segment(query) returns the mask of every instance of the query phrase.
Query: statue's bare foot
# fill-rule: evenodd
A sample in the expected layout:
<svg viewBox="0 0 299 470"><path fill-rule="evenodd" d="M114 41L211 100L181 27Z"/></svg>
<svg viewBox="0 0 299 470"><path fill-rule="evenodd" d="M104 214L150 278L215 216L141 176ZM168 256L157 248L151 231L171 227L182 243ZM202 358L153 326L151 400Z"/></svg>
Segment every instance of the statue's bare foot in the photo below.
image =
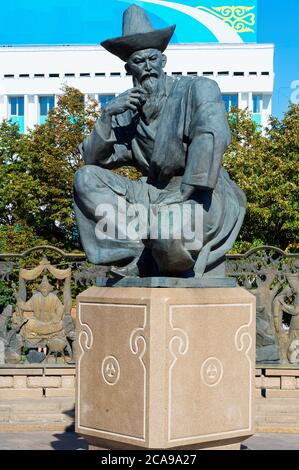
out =
<svg viewBox="0 0 299 470"><path fill-rule="evenodd" d="M111 267L110 271L122 277L138 277L139 275L139 269L137 264L139 259L140 258L135 258L127 265L122 267L114 266Z"/></svg>

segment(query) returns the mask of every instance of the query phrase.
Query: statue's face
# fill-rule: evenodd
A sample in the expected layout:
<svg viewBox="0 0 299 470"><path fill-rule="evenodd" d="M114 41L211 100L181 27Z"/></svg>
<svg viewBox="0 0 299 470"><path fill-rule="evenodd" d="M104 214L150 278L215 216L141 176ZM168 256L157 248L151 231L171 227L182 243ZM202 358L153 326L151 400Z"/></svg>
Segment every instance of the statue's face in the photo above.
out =
<svg viewBox="0 0 299 470"><path fill-rule="evenodd" d="M40 290L41 294L45 297L49 294L50 290L49 292L49 287L45 285L42 285L40 288Z"/></svg>
<svg viewBox="0 0 299 470"><path fill-rule="evenodd" d="M126 68L127 72L131 74L134 80L134 84L139 84L147 91L151 91L155 88L155 84L163 75L163 69L166 64L166 56L162 54L159 50L153 49L147 49L139 51L132 54L128 60L126 64Z"/></svg>

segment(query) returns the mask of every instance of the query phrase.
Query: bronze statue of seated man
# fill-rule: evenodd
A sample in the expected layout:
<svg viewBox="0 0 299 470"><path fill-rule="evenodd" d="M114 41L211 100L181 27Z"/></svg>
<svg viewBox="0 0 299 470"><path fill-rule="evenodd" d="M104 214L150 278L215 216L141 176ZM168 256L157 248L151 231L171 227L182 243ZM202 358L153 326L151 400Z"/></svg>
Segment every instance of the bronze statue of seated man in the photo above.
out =
<svg viewBox="0 0 299 470"><path fill-rule="evenodd" d="M119 274L146 276L150 256L154 272L160 276L223 277L225 255L232 246L240 230L246 210L246 197L220 164L231 139L224 105L218 85L212 80L202 77L170 77L165 75L166 58L163 53L176 27L154 30L143 8L133 5L124 12L122 37L102 42L103 47L126 62L125 69L133 77L133 88L119 95L105 107L92 132L81 145L80 149L86 165L75 174L74 197L76 217L82 244L89 260L96 264L114 264ZM130 235L130 229L124 234L124 228L132 228L135 222L136 206L145 208L144 216L146 228L140 237ZM136 182L110 171L125 165L132 165L139 169L143 176ZM114 219L117 233L106 237L100 236L105 224L109 223L109 217ZM196 243L192 244L182 229L178 237L178 226L183 229L189 223L189 229L197 233ZM155 236L149 222L155 214ZM169 237L162 233L168 223ZM125 224L122 217L125 211L127 217Z"/></svg>

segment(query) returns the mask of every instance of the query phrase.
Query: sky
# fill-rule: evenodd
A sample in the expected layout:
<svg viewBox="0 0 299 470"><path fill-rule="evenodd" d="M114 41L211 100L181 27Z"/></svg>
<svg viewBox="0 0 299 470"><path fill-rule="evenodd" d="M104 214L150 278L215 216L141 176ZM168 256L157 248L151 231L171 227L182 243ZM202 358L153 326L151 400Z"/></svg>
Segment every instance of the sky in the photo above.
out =
<svg viewBox="0 0 299 470"><path fill-rule="evenodd" d="M291 88L291 83L298 80L297 87L299 89L299 0L259 0L258 25L258 43L275 43L275 88L273 98L273 115L280 117L286 111L293 92L296 91ZM296 97L299 98L299 92Z"/></svg>

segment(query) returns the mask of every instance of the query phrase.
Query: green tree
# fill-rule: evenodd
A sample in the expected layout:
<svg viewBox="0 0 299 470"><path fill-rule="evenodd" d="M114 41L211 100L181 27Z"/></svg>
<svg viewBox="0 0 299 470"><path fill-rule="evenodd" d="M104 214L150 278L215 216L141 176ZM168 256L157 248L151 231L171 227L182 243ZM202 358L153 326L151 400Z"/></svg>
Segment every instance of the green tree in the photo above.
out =
<svg viewBox="0 0 299 470"><path fill-rule="evenodd" d="M13 305L17 302L14 296L13 289L10 287L8 282L0 280L0 315L6 306L10 304Z"/></svg>
<svg viewBox="0 0 299 470"><path fill-rule="evenodd" d="M84 104L84 96L77 89L65 87L64 94L59 97L57 107L51 111L45 124L37 126L27 134L22 136L18 135L15 127L10 127L6 122L0 129L1 139L5 148L4 157L6 165L1 165L1 192L0 223L4 228L0 234L0 247L10 252L12 247L27 248L38 243L48 243L68 249L74 245L73 235L75 223L72 205L72 189L74 173L82 163L78 148L87 133L89 133L99 113L96 100Z"/></svg>
<svg viewBox="0 0 299 470"><path fill-rule="evenodd" d="M19 133L17 124L11 124L4 120L0 125L0 225L5 225L11 223L11 219L10 215L11 211L11 200L9 194L11 187L12 176L15 170L19 165L18 147L22 136Z"/></svg>
<svg viewBox="0 0 299 470"><path fill-rule="evenodd" d="M17 126L4 121L0 126L0 252L20 252L38 244L51 244L69 251L79 247L76 241L76 228L72 201L74 173L83 163L78 150L78 145L90 131L100 113L95 101L84 102L83 95L74 88L66 87L60 97L56 108L51 111L45 124L37 126L26 135L19 134ZM299 225L298 176L299 136L299 107L292 104L282 120L272 118L268 129L263 134L246 111L235 109L228 115L232 134L232 143L225 156L224 164L231 176L245 192L248 200L248 207L244 225L234 249L235 252L242 252L254 246L265 244L275 245L285 249L291 244L295 246L298 242ZM125 167L115 171L134 180L140 176L135 168Z"/></svg>
<svg viewBox="0 0 299 470"><path fill-rule="evenodd" d="M238 240L234 248L234 252L243 251L259 245L273 245L285 249L291 244L298 243L299 224L298 189L298 164L299 148L298 144L299 134L299 106L291 105L281 122L275 118L271 118L270 125L263 135L260 130L252 120L250 114L246 111L234 109L229 115L229 120L232 132L232 143L225 156L224 164L231 176L247 194L248 206L245 221Z"/></svg>

